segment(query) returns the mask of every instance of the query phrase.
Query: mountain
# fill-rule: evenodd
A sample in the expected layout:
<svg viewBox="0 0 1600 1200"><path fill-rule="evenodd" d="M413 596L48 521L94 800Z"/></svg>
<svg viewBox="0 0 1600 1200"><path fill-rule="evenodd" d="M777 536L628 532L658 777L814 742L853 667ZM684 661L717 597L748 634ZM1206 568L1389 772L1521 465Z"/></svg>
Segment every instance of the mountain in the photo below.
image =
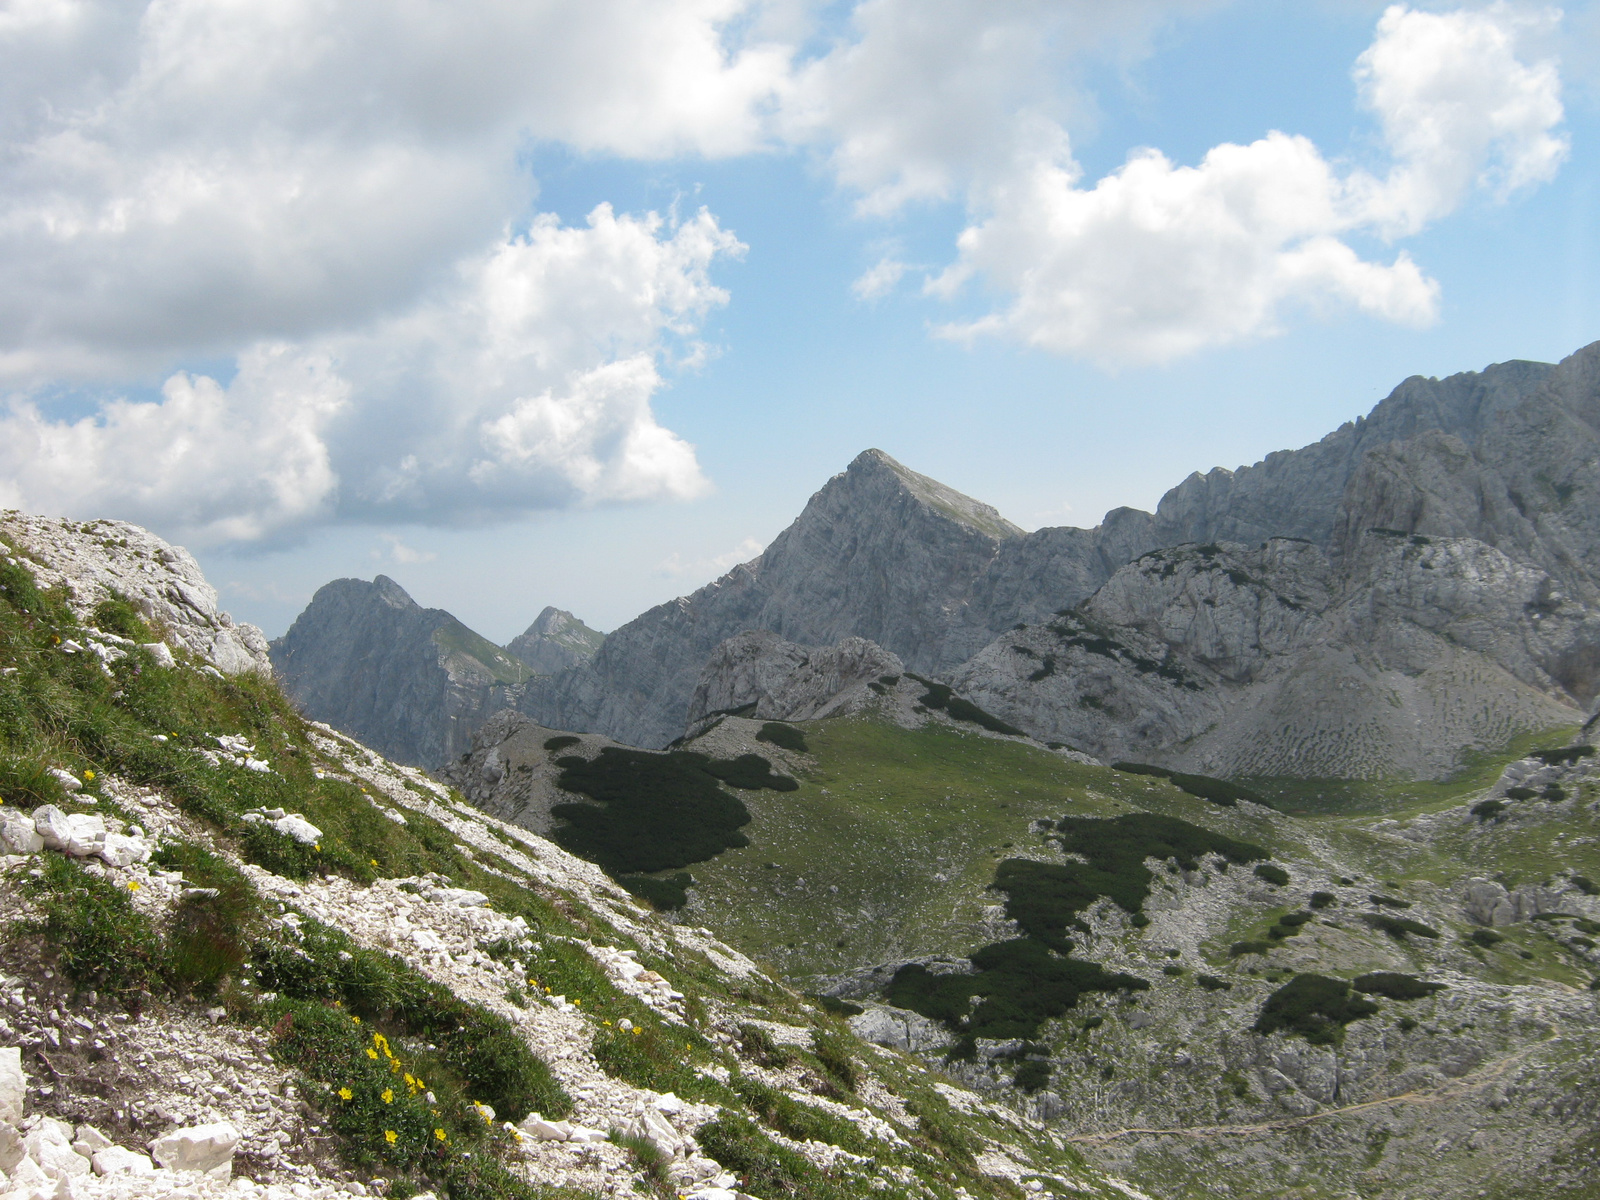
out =
<svg viewBox="0 0 1600 1200"><path fill-rule="evenodd" d="M1596 501L1600 396L1599 343L1554 366L1516 361L1442 379L1409 378L1363 419L1347 424L1308 448L1276 453L1252 467L1194 475L1165 495L1154 514L1119 508L1093 530L1062 528L1023 533L990 508L903 467L881 451L867 451L813 497L800 516L762 555L687 597L656 607L615 631L592 661L523 694L518 707L547 726L598 731L639 745L660 745L681 733L702 668L722 642L746 630L765 630L803 646L828 645L848 636L867 637L917 671L952 674L991 693L1007 684L991 670L979 685L975 657L1017 624L1042 624L1084 602L1137 557L1162 548L1230 542L1247 548L1273 538L1300 539L1318 552L1300 559L1311 573L1304 587L1334 589L1351 621L1362 596L1387 585L1376 562L1389 554L1375 529L1470 540L1498 552L1510 569L1538 571L1542 597L1523 596L1528 604L1590 605L1600 584L1600 505ZM1545 697L1516 703L1516 728L1593 697L1597 654L1586 634L1530 649L1540 665L1533 675L1493 656L1479 684L1492 693L1502 670ZM1220 695L1186 715L1162 720L1164 732L1148 741L1152 754L1192 736L1223 700ZM1054 711L1030 727L1068 729L1070 713ZM1494 717L1464 741L1497 737ZM997 704L1021 710L1038 704L1019 695ZM1576 607L1562 618L1571 629L1584 626ZM1381 675L1392 668L1387 659L1361 669ZM1441 635L1448 641L1464 631L1459 621Z"/></svg>
<svg viewBox="0 0 1600 1200"><path fill-rule="evenodd" d="M203 601L205 582L180 551L129 525L68 522L0 513L0 749L0 912L0 1195L9 1200L348 1200L375 1195L510 1200L669 1195L691 1200L841 1200L866 1195L1003 1200L1033 1191L1117 1200L1142 1194L1049 1135L1008 1097L990 1098L863 1041L838 1016L850 1007L801 996L703 927L667 922L549 840L476 812L431 777L302 718L263 670L225 671L254 640L202 608L170 601L181 582ZM388 580L334 591L423 622ZM176 607L149 612L104 590L140 577Z"/></svg>
<svg viewBox="0 0 1600 1200"><path fill-rule="evenodd" d="M588 627L570 612L547 606L528 628L505 646L505 651L539 675L553 675L588 662L604 642L605 635Z"/></svg>
<svg viewBox="0 0 1600 1200"><path fill-rule="evenodd" d="M513 702L532 669L441 610L421 608L395 581L379 574L372 582L341 578L321 587L284 636L271 643L271 660L285 690L304 714L363 740L387 756L409 765L432 766L448 760L468 748L471 732L494 712Z"/></svg>

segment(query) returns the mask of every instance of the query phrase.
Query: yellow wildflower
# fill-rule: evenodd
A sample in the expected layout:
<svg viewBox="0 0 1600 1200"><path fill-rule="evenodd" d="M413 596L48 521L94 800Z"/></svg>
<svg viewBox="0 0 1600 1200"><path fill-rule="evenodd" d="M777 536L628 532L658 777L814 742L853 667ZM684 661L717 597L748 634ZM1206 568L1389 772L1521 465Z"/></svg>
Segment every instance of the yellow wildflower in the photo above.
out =
<svg viewBox="0 0 1600 1200"><path fill-rule="evenodd" d="M131 893L140 890L141 885L137 880L131 880L126 884Z"/></svg>
<svg viewBox="0 0 1600 1200"><path fill-rule="evenodd" d="M379 1053L374 1049L369 1046L366 1050L366 1054L371 1059L376 1061L379 1057Z"/></svg>
<svg viewBox="0 0 1600 1200"><path fill-rule="evenodd" d="M386 1142L390 1145L394 1145L397 1140L397 1133L392 1130L386 1130L384 1135Z"/></svg>
<svg viewBox="0 0 1600 1200"><path fill-rule="evenodd" d="M386 1088L381 1094L381 1098L385 1104L393 1103L394 1093L391 1088Z"/></svg>
<svg viewBox="0 0 1600 1200"><path fill-rule="evenodd" d="M635 1025L632 1030L633 1034L637 1036L638 1035L642 1034L643 1030L640 1026Z"/></svg>
<svg viewBox="0 0 1600 1200"><path fill-rule="evenodd" d="M612 1026L612 1022L608 1019L602 1021L604 1026L608 1027L608 1028Z"/></svg>
<svg viewBox="0 0 1600 1200"><path fill-rule="evenodd" d="M352 1022L358 1025L362 1022L358 1015L352 1014Z"/></svg>
<svg viewBox="0 0 1600 1200"><path fill-rule="evenodd" d="M369 862L371 866L376 867L379 865L376 859L370 859Z"/></svg>
<svg viewBox="0 0 1600 1200"><path fill-rule="evenodd" d="M448 1142L448 1137L445 1131L442 1127L436 1127L435 1131L434 1131L436 1139L441 1142Z"/></svg>
<svg viewBox="0 0 1600 1200"><path fill-rule="evenodd" d="M83 777L87 780L92 780L96 777L94 772L91 770L86 770Z"/></svg>
<svg viewBox="0 0 1600 1200"><path fill-rule="evenodd" d="M341 1087L338 1092L339 1097L343 1100L347 1101L353 1099L353 1093L349 1087Z"/></svg>

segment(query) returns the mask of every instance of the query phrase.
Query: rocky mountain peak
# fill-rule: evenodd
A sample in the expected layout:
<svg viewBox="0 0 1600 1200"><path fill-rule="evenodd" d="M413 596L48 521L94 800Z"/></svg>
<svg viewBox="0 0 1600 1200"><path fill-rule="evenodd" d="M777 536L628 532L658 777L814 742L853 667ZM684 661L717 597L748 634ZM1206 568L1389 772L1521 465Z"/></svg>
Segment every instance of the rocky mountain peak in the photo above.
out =
<svg viewBox="0 0 1600 1200"><path fill-rule="evenodd" d="M525 632L507 644L506 651L538 674L553 675L591 659L603 643L606 635L592 629L570 612L547 605Z"/></svg>
<svg viewBox="0 0 1600 1200"><path fill-rule="evenodd" d="M370 586L374 598L395 608L405 611L420 609L420 607L404 588L391 578L380 574L375 577ZM339 581L365 586L364 581L351 579Z"/></svg>
<svg viewBox="0 0 1600 1200"><path fill-rule="evenodd" d="M874 490L885 484L902 489L907 495L945 517L958 522L990 537L1004 539L1023 535L1025 531L1008 521L993 507L966 495L932 478L911 470L880 449L870 448L856 457L842 475L836 477L819 493L819 497L836 484L855 489Z"/></svg>

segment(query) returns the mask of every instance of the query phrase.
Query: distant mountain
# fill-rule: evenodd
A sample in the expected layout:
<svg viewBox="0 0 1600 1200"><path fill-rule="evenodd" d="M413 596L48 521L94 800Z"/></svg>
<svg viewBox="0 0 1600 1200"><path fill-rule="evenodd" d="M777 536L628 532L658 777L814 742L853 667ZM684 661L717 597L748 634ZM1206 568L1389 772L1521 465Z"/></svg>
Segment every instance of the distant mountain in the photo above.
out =
<svg viewBox="0 0 1600 1200"><path fill-rule="evenodd" d="M1194 474L1163 497L1154 514L1117 508L1095 529L1051 528L1025 534L990 507L909 470L879 450L867 450L814 496L801 515L763 554L689 596L652 609L614 632L590 663L524 692L519 707L547 726L597 731L634 744L661 745L682 732L701 670L721 643L747 630L764 630L803 646L830 645L849 635L870 639L915 670L958 678L1001 710L1021 714L1035 706L987 667L962 668L1014 626L1040 624L1084 602L1141 554L1185 544L1236 543L1238 554L1271 538L1300 539L1319 552L1301 560L1339 605L1348 637L1366 637L1374 628L1353 616L1368 592L1399 583L1375 562L1394 558L1374 529L1463 538L1498 552L1509 569L1535 571L1506 592L1466 601L1454 618L1421 617L1422 627L1444 629L1442 646L1475 646L1469 624L1497 618L1465 615L1479 602L1497 612L1532 588L1517 604L1591 605L1600 593L1600 517L1594 463L1600 460L1600 349L1597 343L1556 366L1514 361L1440 380L1412 377L1361 419L1300 450L1279 452L1251 467ZM1517 727L1590 702L1600 681L1600 653L1577 606L1567 608L1560 639L1541 633L1526 650L1531 670L1493 651L1480 684L1494 692L1501 672L1542 696L1535 702L1513 688ZM1134 741L1146 754L1175 756L1177 742L1196 735L1192 717L1137 720L1165 732ZM1083 725L1073 713L1038 714L1023 726L1054 734ZM1407 749L1405 761L1437 763L1462 747ZM1499 710L1469 731L1463 745L1498 736ZM1538 623L1530 608L1498 631L1513 640ZM1138 620L1161 627L1165 603L1148 596ZM1410 670L1402 657L1371 664L1371 671ZM1460 724L1422 725L1454 738ZM1481 581L1454 579L1468 593Z"/></svg>
<svg viewBox="0 0 1600 1200"><path fill-rule="evenodd" d="M547 606L523 633L506 645L505 651L539 675L554 675L589 661L604 643L605 635L588 627L570 612Z"/></svg>
<svg viewBox="0 0 1600 1200"><path fill-rule="evenodd" d="M305 714L362 740L393 760L435 767L467 749L472 731L493 713L513 703L532 669L442 610L422 608L393 580L380 574L372 582L341 578L322 587L284 636L270 643L271 661L286 691Z"/></svg>

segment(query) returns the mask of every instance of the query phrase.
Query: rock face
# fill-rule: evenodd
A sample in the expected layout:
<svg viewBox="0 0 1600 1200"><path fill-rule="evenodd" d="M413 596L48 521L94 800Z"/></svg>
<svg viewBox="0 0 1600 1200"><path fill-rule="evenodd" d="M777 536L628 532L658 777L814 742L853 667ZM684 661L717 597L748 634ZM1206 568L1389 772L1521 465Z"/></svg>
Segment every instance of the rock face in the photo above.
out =
<svg viewBox="0 0 1600 1200"><path fill-rule="evenodd" d="M1373 534L1362 544L1355 578L1344 578L1322 549L1305 542L1275 538L1256 548L1230 542L1155 551L1126 566L1076 611L1006 633L954 673L953 685L981 706L1043 740L1063 741L1103 758L1154 762L1214 775L1387 776L1438 777L1454 769L1463 750L1495 748L1520 732L1579 722L1583 714L1561 682L1565 664L1600 637L1600 615L1574 604L1543 613L1537 602L1552 586L1549 577L1477 541Z"/></svg>
<svg viewBox="0 0 1600 1200"><path fill-rule="evenodd" d="M593 657L605 640L605 635L588 627L571 613L547 606L523 633L506 645L505 651L539 675L553 675L588 662Z"/></svg>
<svg viewBox="0 0 1600 1200"><path fill-rule="evenodd" d="M704 667L689 706L688 719L691 726L715 714L735 712L762 720L807 720L842 714L868 693L868 685L882 677L902 675L904 668L900 660L871 641L853 636L828 647L804 647L766 631L748 631L718 645Z"/></svg>
<svg viewBox="0 0 1600 1200"><path fill-rule="evenodd" d="M306 715L363 739L389 757L413 765L439 766L468 747L472 731L494 712L514 702L529 669L442 610L421 608L395 581L381 575L370 581L340 579L323 586L284 636L271 644L272 661L288 694Z"/></svg>
<svg viewBox="0 0 1600 1200"><path fill-rule="evenodd" d="M691 595L652 609L612 633L590 665L567 673L552 689L528 689L519 707L547 726L599 731L637 745L661 745L679 735L703 666L719 644L747 629L764 629L801 645L828 645L848 636L864 637L893 652L913 669L934 670L950 661L946 643L957 634L972 588L1005 542L1023 535L992 508L902 466L879 450L868 450L813 497L799 518L758 557Z"/></svg>
<svg viewBox="0 0 1600 1200"><path fill-rule="evenodd" d="M915 670L942 674L1013 723L1101 754L1141 755L1213 769L1440 771L1461 750L1526 728L1565 721L1600 688L1600 649L1587 615L1600 585L1600 343L1555 366L1515 361L1441 380L1409 378L1367 416L1298 451L1278 452L1252 467L1193 475L1164 497L1154 514L1119 508L1093 530L1058 528L1024 534L988 508L869 450L825 486L764 554L693 594L647 612L614 633L593 661L524 694L520 707L546 725L603 732L624 741L658 746L682 731L686 717L718 706L696 695L703 669L723 642L747 630L766 630L791 643L819 645L852 635L871 639ZM1263 602L1248 584L1218 583L1228 595L1185 593L1189 577L1152 589L1128 564L1155 549L1228 542L1229 569L1256 578L1237 556L1253 554L1299 610ZM1016 624L1044 625L1093 596L1083 617L1144 648L1137 657L1189 671L1186 687L1151 670L1119 671L1103 653L1009 633ZM1490 698L1488 713L1469 719L1463 697ZM1339 737L1350 740L1338 755L1314 748ZM1225 711L1238 729L1192 738L1216 729ZM1246 627L1263 620L1263 644ZM1240 688L1255 698L1240 711Z"/></svg>
<svg viewBox="0 0 1600 1200"><path fill-rule="evenodd" d="M118 596L127 600L175 647L194 654L225 674L271 673L267 640L256 626L238 623L217 608L217 591L207 582L196 560L184 548L172 546L143 528L119 521L102 520L83 522L11 512L0 514L0 534L24 555L40 587L63 587L76 614L86 616L102 601Z"/></svg>

